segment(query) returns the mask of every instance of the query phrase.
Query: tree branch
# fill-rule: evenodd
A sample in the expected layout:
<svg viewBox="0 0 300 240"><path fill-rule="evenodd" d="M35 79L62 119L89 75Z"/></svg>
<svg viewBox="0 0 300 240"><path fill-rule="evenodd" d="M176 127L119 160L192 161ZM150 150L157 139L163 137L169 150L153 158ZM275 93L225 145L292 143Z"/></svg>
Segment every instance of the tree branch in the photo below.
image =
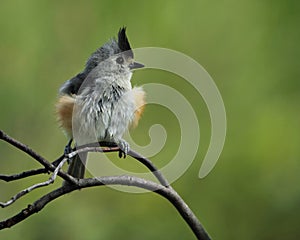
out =
<svg viewBox="0 0 300 240"><path fill-rule="evenodd" d="M17 180L32 176L38 175L41 174L45 174L45 173L49 174L51 172L45 168L38 168L40 169L36 169L25 171L21 173L14 174L8 175L4 174L0 174L0 180L2 180L8 182ZM64 156L65 155L63 155L53 162L52 161L52 165L57 166L63 160Z"/></svg>
<svg viewBox="0 0 300 240"><path fill-rule="evenodd" d="M1 130L0 131L0 139L3 140L13 146L27 154L36 160L48 170L52 172L54 171L56 167L54 163L58 162L57 161L57 160L53 162L53 165L40 155L26 145L14 139L6 134ZM75 179L71 176L65 173L66 172L59 171L58 174L58 176L62 177L63 179L72 183L75 183ZM58 160L62 158L60 156L60 158Z"/></svg>
<svg viewBox="0 0 300 240"><path fill-rule="evenodd" d="M53 174L47 181L40 183L35 184L25 189L18 193L9 200L6 202L0 202L0 206L3 208L8 206L12 204L17 200L25 195L29 193L35 189L50 185L51 184L53 183L56 178L57 175L59 170L61 169L63 165L68 159L69 158L64 158L56 168Z"/></svg>
<svg viewBox="0 0 300 240"><path fill-rule="evenodd" d="M85 152L104 152L102 153L120 151L119 147L115 144L106 142L95 142L97 143L84 144L86 145L78 146L75 150L68 154L68 157L71 158L78 154L78 153ZM128 155L135 159L141 163L148 168L162 185L166 187L170 187L168 182L167 180L155 166L150 160L136 152L132 150L129 150Z"/></svg>
<svg viewBox="0 0 300 240"><path fill-rule="evenodd" d="M38 168L40 169L37 169L25 171L24 172L10 175L0 174L0 179L5 181L8 182L21 179L32 176L46 173L50 173L49 172L47 169L43 168Z"/></svg>
<svg viewBox="0 0 300 240"><path fill-rule="evenodd" d="M71 183L70 185L65 185L46 194L24 209L14 216L0 222L0 230L11 227L43 209L47 204L61 196L62 196L75 190L97 186L112 185L131 186L146 189L156 193L168 200L176 209L189 226L197 238L201 240L206 240L211 239L195 215L188 206L173 188L170 186L165 178L150 160L131 150L128 154L147 167L156 177L159 181L160 184L140 178L132 176L111 176L80 179L76 179L61 170L62 166L69 159L67 158L84 151L88 152L92 151L99 152L106 152L119 151L119 148L115 146L111 146L105 147L100 143L101 148L95 146L94 144L79 147L67 156L62 156L55 161L51 163L31 149L27 146L10 137L0 130L0 138L15 147L26 153L34 159L44 166L44 168L32 170L13 175L0 175L0 179L7 181L11 181L43 173L54 172L46 182L38 183L20 192L5 203L0 202L0 206L5 207L10 205L18 199L33 190L53 183L58 176Z"/></svg>
<svg viewBox="0 0 300 240"><path fill-rule="evenodd" d="M9 228L32 215L33 214L38 212L46 206L50 202L59 197L71 192L75 190L96 186L113 185L120 185L133 186L149 190L154 192L169 200L173 206L177 209L180 214L191 228L197 238L205 240L210 239L208 235L197 218L187 205L182 199L174 190L160 185L151 181L131 176L110 176L108 177L101 177L95 178L79 179L77 185L67 185L59 188L47 194L38 200L33 203L16 215L4 221L0 222L0 229Z"/></svg>

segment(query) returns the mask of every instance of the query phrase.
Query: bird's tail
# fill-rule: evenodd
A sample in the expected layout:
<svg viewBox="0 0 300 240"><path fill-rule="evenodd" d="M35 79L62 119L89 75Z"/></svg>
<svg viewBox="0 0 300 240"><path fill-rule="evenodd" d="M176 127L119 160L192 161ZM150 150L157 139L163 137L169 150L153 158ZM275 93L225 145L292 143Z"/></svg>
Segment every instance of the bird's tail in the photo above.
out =
<svg viewBox="0 0 300 240"><path fill-rule="evenodd" d="M71 159L70 160L70 164L68 170L68 174L69 174L75 178L84 178L85 169L85 165L87 160L87 152L83 152L76 155ZM68 182L64 181L63 185L65 185L69 184Z"/></svg>

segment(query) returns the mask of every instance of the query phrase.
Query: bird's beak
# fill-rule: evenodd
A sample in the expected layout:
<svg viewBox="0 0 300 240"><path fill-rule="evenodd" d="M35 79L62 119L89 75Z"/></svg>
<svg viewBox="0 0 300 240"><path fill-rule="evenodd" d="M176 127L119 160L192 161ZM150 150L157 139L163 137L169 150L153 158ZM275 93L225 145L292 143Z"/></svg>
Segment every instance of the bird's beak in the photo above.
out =
<svg viewBox="0 0 300 240"><path fill-rule="evenodd" d="M133 69L143 68L145 66L143 64L136 62L131 62L133 63L129 64L129 68L132 70Z"/></svg>

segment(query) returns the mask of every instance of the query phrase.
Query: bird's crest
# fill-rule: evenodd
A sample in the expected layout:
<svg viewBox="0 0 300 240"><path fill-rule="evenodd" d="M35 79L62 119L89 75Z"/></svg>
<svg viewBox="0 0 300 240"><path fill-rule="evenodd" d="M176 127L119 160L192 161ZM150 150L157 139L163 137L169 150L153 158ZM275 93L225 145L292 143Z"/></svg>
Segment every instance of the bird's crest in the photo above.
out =
<svg viewBox="0 0 300 240"><path fill-rule="evenodd" d="M121 27L118 33L118 45L121 51L121 52L125 52L126 55L132 58L133 58L133 54L130 44L126 35L126 27L122 27L122 29Z"/></svg>

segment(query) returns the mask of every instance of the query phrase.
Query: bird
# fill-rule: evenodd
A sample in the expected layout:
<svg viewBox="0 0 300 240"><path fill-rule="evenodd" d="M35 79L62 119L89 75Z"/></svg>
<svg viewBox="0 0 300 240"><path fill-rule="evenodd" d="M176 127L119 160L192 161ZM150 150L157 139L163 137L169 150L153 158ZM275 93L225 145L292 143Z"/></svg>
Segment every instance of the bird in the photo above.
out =
<svg viewBox="0 0 300 240"><path fill-rule="evenodd" d="M83 70L72 78L63 83L59 90L58 99L56 107L57 118L60 126L69 140L64 152L71 152L71 145L75 135L75 147L84 144L92 143L94 139L100 142L116 143L120 150L119 157L126 156L130 149L129 144L123 139L123 135L130 126L137 126L139 120L144 110L145 104L145 92L142 87L132 87L131 80L133 70L144 67L144 65L134 61L134 55L129 42L126 32L126 27L121 27L118 33L118 38L111 39L99 48L89 57ZM72 157L67 173L76 178L84 178L85 168L87 153L83 153Z"/></svg>

